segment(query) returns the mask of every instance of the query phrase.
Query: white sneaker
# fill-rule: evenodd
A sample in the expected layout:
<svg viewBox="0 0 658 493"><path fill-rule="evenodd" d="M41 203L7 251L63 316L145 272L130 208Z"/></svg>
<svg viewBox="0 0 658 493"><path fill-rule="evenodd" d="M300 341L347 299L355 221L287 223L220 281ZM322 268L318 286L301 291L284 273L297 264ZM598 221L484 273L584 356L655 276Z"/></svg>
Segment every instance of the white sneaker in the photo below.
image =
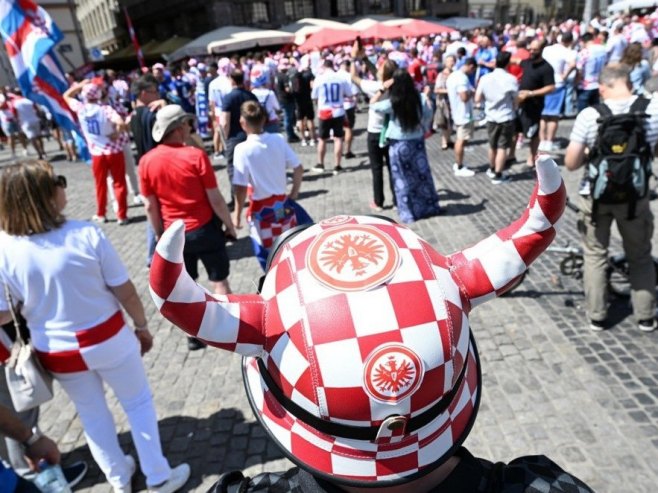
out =
<svg viewBox="0 0 658 493"><path fill-rule="evenodd" d="M187 463L183 463L172 469L170 479L160 485L149 487L148 492L151 493L173 493L182 487L188 480L190 476L190 467Z"/></svg>
<svg viewBox="0 0 658 493"><path fill-rule="evenodd" d="M130 474L130 478L126 484L122 486L113 488L114 493L132 493L132 479L136 471L136 463L134 458L130 455L124 455L129 468Z"/></svg>
<svg viewBox="0 0 658 493"><path fill-rule="evenodd" d="M550 143L550 151L557 152L557 151L561 151L561 145L557 142L554 141Z"/></svg>
<svg viewBox="0 0 658 493"><path fill-rule="evenodd" d="M135 197L134 195L133 201L134 205L143 205L143 200L141 195L136 195Z"/></svg>
<svg viewBox="0 0 658 493"><path fill-rule="evenodd" d="M492 179L496 176L495 171L490 168L488 168L486 172L487 177L491 178Z"/></svg>
<svg viewBox="0 0 658 493"><path fill-rule="evenodd" d="M458 177L470 177L474 176L475 172L469 168L465 166L460 167L455 163L453 166L454 175Z"/></svg>

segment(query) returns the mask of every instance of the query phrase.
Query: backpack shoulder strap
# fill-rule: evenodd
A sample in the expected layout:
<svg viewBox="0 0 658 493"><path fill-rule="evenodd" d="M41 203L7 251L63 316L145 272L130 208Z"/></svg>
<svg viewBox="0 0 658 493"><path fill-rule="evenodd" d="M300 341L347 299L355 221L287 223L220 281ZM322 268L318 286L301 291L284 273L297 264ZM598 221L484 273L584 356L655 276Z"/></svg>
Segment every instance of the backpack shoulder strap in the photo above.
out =
<svg viewBox="0 0 658 493"><path fill-rule="evenodd" d="M604 103L600 103L598 104L593 106L593 108L599 115L599 117L597 121L602 121L613 116L613 114L609 107Z"/></svg>
<svg viewBox="0 0 658 493"><path fill-rule="evenodd" d="M629 113L641 114L645 114L647 109L650 102L648 98L640 96L633 102L629 110Z"/></svg>

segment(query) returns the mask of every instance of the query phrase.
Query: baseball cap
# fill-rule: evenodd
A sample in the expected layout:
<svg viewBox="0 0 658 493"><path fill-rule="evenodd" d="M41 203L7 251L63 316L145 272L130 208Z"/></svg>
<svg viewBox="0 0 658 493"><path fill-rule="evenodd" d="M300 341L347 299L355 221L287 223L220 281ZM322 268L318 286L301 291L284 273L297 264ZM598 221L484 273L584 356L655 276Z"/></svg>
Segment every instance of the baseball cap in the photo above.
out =
<svg viewBox="0 0 658 493"><path fill-rule="evenodd" d="M251 85L256 88L262 87L266 86L269 80L267 72L263 70L260 66L257 66L252 69L250 73L250 77Z"/></svg>
<svg viewBox="0 0 658 493"><path fill-rule="evenodd" d="M151 296L162 314L185 331L213 346L243 355L243 378L251 407L263 427L288 458L317 477L341 484L366 487L399 485L433 471L453 455L469 434L477 414L481 392L481 370L478 352L468 319L471 309L504 293L555 238L555 225L565 208L566 192L556 163L544 156L537 160L537 182L528 207L518 221L464 250L444 257L412 230L383 217L342 215L289 230L273 244L258 294L211 297L189 277L182 263L186 229L182 220L174 222L158 242L150 273Z"/></svg>
<svg viewBox="0 0 658 493"><path fill-rule="evenodd" d="M161 109L156 114L156 120L152 130L152 136L155 142L160 142L164 136L184 121L188 119L193 119L194 115L185 112L180 105L171 104L173 105L168 105Z"/></svg>

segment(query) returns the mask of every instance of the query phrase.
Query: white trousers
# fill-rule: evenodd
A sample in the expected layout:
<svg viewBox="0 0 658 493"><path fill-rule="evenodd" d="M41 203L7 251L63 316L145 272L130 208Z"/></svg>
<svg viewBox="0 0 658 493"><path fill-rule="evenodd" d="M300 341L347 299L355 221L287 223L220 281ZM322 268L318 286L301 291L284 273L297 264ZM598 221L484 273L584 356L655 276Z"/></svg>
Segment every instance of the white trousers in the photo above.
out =
<svg viewBox="0 0 658 493"><path fill-rule="evenodd" d="M130 471L123 452L120 448L114 420L106 401L103 384L107 383L118 399L128 418L141 469L146 478L147 487L154 486L168 480L171 474L170 467L162 452L155 409L136 339L133 335L134 343L124 346L123 356L109 355L107 365L100 364L88 371L69 373L54 373L55 377L73 402L80 417L91 453L99 467L113 487L123 486L130 481ZM128 330L125 326L122 331Z"/></svg>

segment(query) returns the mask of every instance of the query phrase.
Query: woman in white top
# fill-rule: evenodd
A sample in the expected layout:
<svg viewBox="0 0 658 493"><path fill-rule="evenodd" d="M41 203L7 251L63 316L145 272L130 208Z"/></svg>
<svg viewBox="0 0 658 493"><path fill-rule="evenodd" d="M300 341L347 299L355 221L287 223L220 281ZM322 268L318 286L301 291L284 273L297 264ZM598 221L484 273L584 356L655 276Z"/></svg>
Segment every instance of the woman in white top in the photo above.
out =
<svg viewBox="0 0 658 493"><path fill-rule="evenodd" d="M267 86L270 80L269 74L256 66L250 73L252 92L256 97L261 105L265 108L268 119L264 127L264 131L268 133L280 133L280 125L278 115L281 109L278 99L274 91Z"/></svg>
<svg viewBox="0 0 658 493"><path fill-rule="evenodd" d="M122 262L100 228L87 222L67 220L62 213L66 203L66 179L55 175L51 165L43 161L28 161L3 168L0 175L0 277L27 321L33 345L44 367L51 371L73 402L80 417L91 453L116 493L130 493L135 461L130 455L124 456L119 444L113 418L106 401L103 386L105 382L112 389L127 415L140 464L151 492L170 493L181 487L189 478L190 468L186 463L172 469L162 453L155 409L140 355L152 349L152 342L142 304ZM0 324L11 319L8 303L3 296L0 300ZM133 321L134 332L124 320L122 307Z"/></svg>

